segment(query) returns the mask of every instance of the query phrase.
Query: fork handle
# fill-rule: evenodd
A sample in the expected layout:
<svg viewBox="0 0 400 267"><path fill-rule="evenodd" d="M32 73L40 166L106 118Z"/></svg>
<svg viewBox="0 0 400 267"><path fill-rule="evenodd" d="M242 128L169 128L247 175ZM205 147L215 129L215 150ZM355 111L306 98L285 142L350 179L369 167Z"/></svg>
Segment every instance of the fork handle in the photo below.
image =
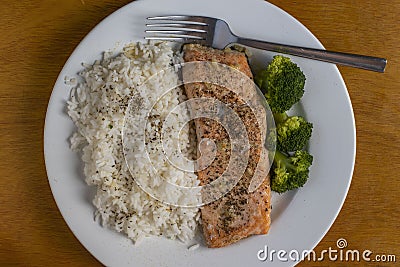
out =
<svg viewBox="0 0 400 267"><path fill-rule="evenodd" d="M329 51L325 50L309 48L287 45L244 38L238 37L235 43L244 45L255 48L281 53L327 62L373 71L378 72L384 72L386 66L387 60L383 58L373 57L369 56L346 53Z"/></svg>

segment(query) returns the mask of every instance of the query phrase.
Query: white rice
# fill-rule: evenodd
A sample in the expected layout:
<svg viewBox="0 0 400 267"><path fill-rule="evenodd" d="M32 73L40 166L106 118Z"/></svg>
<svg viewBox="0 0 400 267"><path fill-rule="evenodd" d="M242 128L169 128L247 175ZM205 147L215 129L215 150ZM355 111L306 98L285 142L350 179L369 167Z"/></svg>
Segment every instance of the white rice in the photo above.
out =
<svg viewBox="0 0 400 267"><path fill-rule="evenodd" d="M173 239L177 238L185 242L193 238L199 219L199 209L169 206L154 199L139 188L130 173L124 159L122 143L122 133L124 122L124 115L129 101L135 93L140 93L141 97L150 99L157 97L155 90L142 90L138 92L140 85L153 75L171 66L177 56L173 49L165 43L151 44L135 43L125 47L123 52L115 56L109 52L105 52L102 60L96 62L92 65L84 65L85 69L80 74L81 78L71 92L71 98L68 102L68 113L78 129L71 138L71 146L73 150L82 152L82 159L84 163L84 172L87 184L97 186L97 193L92 202L97 209L96 216L101 218L102 225L126 234L134 241L138 242L149 236L162 236ZM151 157L152 162L158 164L166 176L174 177L173 183L184 186L192 186L199 185L196 176L193 172L181 171L161 158L162 150ZM179 103L186 99L182 89L177 89L172 91L162 98L162 102L156 109L161 118ZM188 126L184 127L184 123L178 120L177 125L183 128L178 137L174 136L169 136L176 146L179 142L185 149L186 156L190 156L195 149L195 144L190 136L191 132ZM145 160L138 158L131 166L137 179L153 179L152 184L159 183L157 176L153 176L143 170L151 168ZM162 80L156 86L162 87L164 82L174 84L179 76L174 72L166 72ZM161 195L168 195L167 187L157 187ZM157 132L157 127L150 128L151 131Z"/></svg>
<svg viewBox="0 0 400 267"><path fill-rule="evenodd" d="M198 249L200 246L199 244L195 244L189 247L188 248L189 251L193 251Z"/></svg>

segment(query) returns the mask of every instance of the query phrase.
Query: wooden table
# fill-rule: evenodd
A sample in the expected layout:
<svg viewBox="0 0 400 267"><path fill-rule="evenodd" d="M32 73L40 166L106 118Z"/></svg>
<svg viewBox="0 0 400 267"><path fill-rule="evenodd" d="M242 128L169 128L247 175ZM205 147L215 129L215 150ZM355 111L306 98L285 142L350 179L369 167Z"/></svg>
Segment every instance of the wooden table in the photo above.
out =
<svg viewBox="0 0 400 267"><path fill-rule="evenodd" d="M47 179L43 156L43 130L46 107L56 78L69 55L84 36L99 22L109 14L131 0L21 0L17 1L2 1L0 11L0 104L1 108L0 123L1 140L0 217L0 265L41 266L93 266L100 265L78 241L70 231L56 207ZM350 248L363 250L367 249L384 254L395 254L400 263L400 207L399 203L400 187L400 36L400 1L349 0L317 1L274 0L270 1L284 9L298 19L315 34L327 49L387 57L389 63L385 75L344 67L340 68L352 100L357 126L357 154L354 175L348 196L340 213L332 227L316 248L317 252L336 246L337 239L346 238ZM325 261L317 263L305 262L299 266L329 266L335 262ZM392 266L394 263L381 263L381 266Z"/></svg>

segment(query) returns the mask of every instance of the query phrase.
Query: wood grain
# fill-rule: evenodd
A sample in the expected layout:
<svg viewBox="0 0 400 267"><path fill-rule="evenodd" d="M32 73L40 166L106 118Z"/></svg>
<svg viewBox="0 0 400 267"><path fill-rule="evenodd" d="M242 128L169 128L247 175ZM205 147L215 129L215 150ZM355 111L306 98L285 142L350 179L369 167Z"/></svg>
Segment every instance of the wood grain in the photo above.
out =
<svg viewBox="0 0 400 267"><path fill-rule="evenodd" d="M46 107L56 78L68 57L80 40L103 18L130 1L126 0L23 0L19 1L1 1L0 18L0 115L1 168L0 191L0 266L101 266L83 247L72 234L57 209L48 184L43 157L43 130ZM344 67L340 68L352 101L357 125L357 156L352 184L344 205L334 224L315 250L319 252L330 247L335 248L337 238L345 238L352 249L368 249L378 253L397 255L397 262L400 262L400 206L398 202L400 193L400 87L400 50L399 23L400 1L345 0L319 1L270 0L275 4L290 13L311 30L328 49L387 57L389 62L386 73L380 74ZM340 262L325 261L321 262L303 262L298 266L343 266ZM369 266L393 266L393 263L375 263ZM355 265L366 265L363 261Z"/></svg>

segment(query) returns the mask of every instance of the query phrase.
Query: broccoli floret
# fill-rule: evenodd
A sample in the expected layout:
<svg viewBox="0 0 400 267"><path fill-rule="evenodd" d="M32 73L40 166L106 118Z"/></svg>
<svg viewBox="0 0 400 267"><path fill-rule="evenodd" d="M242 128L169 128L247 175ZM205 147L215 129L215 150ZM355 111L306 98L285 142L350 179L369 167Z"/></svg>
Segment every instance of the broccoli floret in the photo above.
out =
<svg viewBox="0 0 400 267"><path fill-rule="evenodd" d="M303 149L310 138L312 134L313 124L306 121L303 117L299 116L293 116L289 117L286 113L278 113L274 115L276 125L277 141L276 149L282 151L287 152L291 152Z"/></svg>
<svg viewBox="0 0 400 267"><path fill-rule="evenodd" d="M296 103L300 100L304 93L304 88L306 79L304 74L298 66L290 60L290 58L279 55L273 57L272 62L268 65L267 69L260 72L255 76L255 81L264 94L269 105L273 113L281 113L288 110Z"/></svg>
<svg viewBox="0 0 400 267"><path fill-rule="evenodd" d="M292 106L300 100L304 93L305 76L301 69L287 57L276 55L266 69L258 73L255 77L255 81L262 91L271 110L274 116L276 127L276 132L267 140L269 144L276 140L276 148L273 165L271 171L271 190L281 193L297 188L302 187L306 182L309 176L309 169L312 164L313 156L307 152L302 150L311 136L313 125L300 116L289 117L286 113Z"/></svg>
<svg viewBox="0 0 400 267"><path fill-rule="evenodd" d="M313 158L308 152L299 150L295 152L293 156L288 156L278 151L275 152L274 161L271 174L271 189L276 192L281 193L297 188L302 187L306 182L308 178L309 174L309 168L312 164Z"/></svg>

